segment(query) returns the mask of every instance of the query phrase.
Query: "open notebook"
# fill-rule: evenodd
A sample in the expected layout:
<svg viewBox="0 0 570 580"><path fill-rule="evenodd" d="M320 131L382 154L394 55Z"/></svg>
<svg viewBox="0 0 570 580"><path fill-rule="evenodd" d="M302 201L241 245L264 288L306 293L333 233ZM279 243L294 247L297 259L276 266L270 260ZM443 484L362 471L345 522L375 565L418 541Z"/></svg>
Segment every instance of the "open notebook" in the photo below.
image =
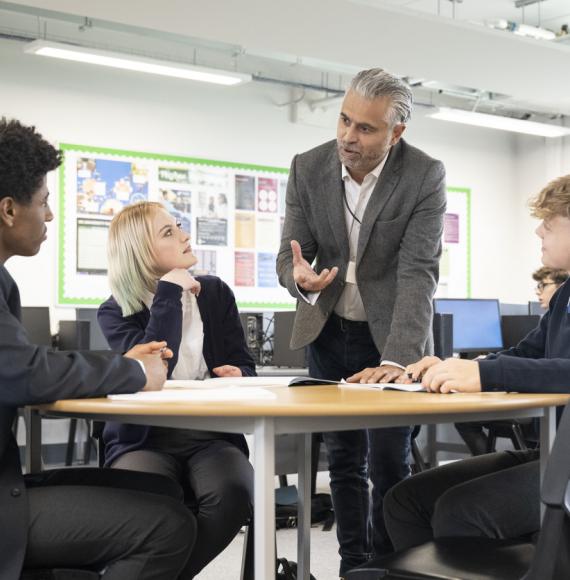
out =
<svg viewBox="0 0 570 580"><path fill-rule="evenodd" d="M345 389L367 389L388 390L408 392L426 392L426 390L421 383L402 384L390 383L351 383L343 382L338 385Z"/></svg>
<svg viewBox="0 0 570 580"><path fill-rule="evenodd" d="M343 380L339 382L303 376L301 377L288 376L266 377L259 377L233 377L213 378L202 380L167 380L164 386L164 390L177 389L218 389L226 387L259 387L268 388L280 386L299 387L331 385L336 385L346 388L350 388L390 390L397 390L410 392L421 391L425 390L420 383L415 383L408 385L403 385L391 383L362 384L356 383L347 383Z"/></svg>

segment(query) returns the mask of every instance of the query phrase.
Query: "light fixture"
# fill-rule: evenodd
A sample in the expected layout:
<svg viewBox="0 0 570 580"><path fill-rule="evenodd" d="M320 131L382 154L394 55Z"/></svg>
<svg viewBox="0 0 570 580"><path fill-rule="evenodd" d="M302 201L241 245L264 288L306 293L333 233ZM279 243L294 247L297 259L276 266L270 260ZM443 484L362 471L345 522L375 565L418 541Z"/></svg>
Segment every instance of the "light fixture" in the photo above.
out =
<svg viewBox="0 0 570 580"><path fill-rule="evenodd" d="M490 22L489 26L496 29L505 30L517 35L534 38L540 40L553 40L556 38L556 34L552 31L544 28L515 22L504 19L498 19L500 20Z"/></svg>
<svg viewBox="0 0 570 580"><path fill-rule="evenodd" d="M109 51L82 47L69 44L57 43L41 40L36 40L26 45L25 52L32 54L57 58L79 62L166 76L224 85L236 85L251 81L252 75L234 72L155 59Z"/></svg>
<svg viewBox="0 0 570 580"><path fill-rule="evenodd" d="M538 122L523 120L507 117L444 107L440 107L438 111L427 116L441 120L513 132L553 138L570 135L570 128Z"/></svg>

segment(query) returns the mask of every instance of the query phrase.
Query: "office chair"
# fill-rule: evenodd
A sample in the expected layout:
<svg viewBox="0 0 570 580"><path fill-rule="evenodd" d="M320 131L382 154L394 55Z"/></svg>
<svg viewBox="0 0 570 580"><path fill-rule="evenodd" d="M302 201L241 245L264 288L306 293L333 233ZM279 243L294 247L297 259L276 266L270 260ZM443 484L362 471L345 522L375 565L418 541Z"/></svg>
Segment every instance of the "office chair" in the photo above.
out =
<svg viewBox="0 0 570 580"><path fill-rule="evenodd" d="M548 462L541 490L541 500L545 507L545 514L536 546L522 540L504 540L470 537L440 538L430 542L377 559L351 571L345 575L346 580L445 580L489 580L493 579L510 580L557 580L570 577L570 404L567 403Z"/></svg>
<svg viewBox="0 0 570 580"><path fill-rule="evenodd" d="M487 454L496 451L496 442L497 438L502 437L510 439L513 445L516 450L528 450L528 446L524 431L525 426L531 425L532 419L525 420L497 421L490 422L487 426L488 427L487 450Z"/></svg>

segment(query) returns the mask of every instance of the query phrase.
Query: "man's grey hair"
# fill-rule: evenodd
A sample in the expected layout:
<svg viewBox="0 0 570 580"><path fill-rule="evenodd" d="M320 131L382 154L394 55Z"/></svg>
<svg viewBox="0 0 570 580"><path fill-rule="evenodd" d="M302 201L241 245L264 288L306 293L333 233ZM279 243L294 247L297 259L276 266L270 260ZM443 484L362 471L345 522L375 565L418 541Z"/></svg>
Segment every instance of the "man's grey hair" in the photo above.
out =
<svg viewBox="0 0 570 580"><path fill-rule="evenodd" d="M411 89L407 83L390 73L380 68L371 69L360 71L352 80L348 90L353 91L365 98L370 100L385 96L391 98L392 102L391 111L391 119L393 124L401 123L405 123L410 119L411 115L413 100L413 94Z"/></svg>

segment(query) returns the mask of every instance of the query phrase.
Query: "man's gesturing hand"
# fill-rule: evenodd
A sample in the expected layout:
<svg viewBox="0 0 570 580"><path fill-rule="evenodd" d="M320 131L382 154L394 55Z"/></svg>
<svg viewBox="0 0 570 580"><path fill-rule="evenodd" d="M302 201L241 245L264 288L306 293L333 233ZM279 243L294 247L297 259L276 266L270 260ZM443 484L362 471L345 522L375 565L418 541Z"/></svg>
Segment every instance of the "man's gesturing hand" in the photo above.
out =
<svg viewBox="0 0 570 580"><path fill-rule="evenodd" d="M147 381L143 389L144 391L161 390L167 377L167 365L165 359L171 358L173 354L171 350L167 348L165 341L160 342L154 341L149 343L141 344L135 346L123 356L141 361L144 365Z"/></svg>
<svg viewBox="0 0 570 580"><path fill-rule="evenodd" d="M305 291L312 292L317 292L322 290L328 286L334 279L339 271L336 266L329 270L328 268L323 269L318 276L311 266L303 257L300 245L296 240L292 240L291 245L293 260L293 277L296 284Z"/></svg>

